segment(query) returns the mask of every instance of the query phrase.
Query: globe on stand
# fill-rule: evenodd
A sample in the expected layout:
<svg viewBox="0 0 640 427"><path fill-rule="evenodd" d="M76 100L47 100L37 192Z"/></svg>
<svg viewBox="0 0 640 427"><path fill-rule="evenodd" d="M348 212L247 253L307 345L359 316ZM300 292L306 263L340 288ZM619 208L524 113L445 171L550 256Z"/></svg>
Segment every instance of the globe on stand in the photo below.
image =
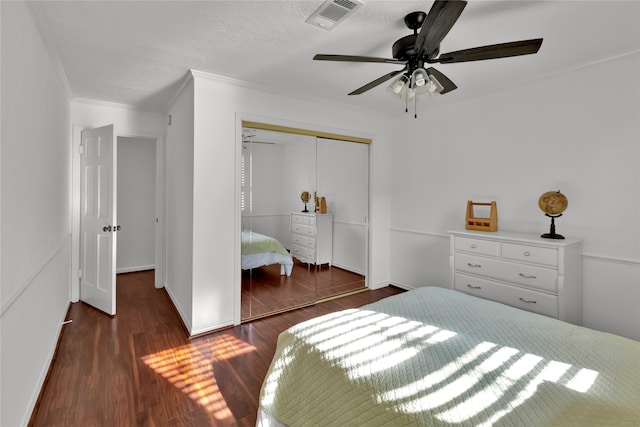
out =
<svg viewBox="0 0 640 427"><path fill-rule="evenodd" d="M309 212L307 208L307 203L308 203L310 199L310 195L308 191L303 191L300 196L301 199L305 206L304 207L303 213Z"/></svg>
<svg viewBox="0 0 640 427"><path fill-rule="evenodd" d="M552 191L546 192L540 196L538 203L539 207L545 214L547 216L551 218L550 232L541 235L542 238L557 239L564 239L564 236L555 233L555 218L560 217L568 205L568 201L566 197L559 191Z"/></svg>

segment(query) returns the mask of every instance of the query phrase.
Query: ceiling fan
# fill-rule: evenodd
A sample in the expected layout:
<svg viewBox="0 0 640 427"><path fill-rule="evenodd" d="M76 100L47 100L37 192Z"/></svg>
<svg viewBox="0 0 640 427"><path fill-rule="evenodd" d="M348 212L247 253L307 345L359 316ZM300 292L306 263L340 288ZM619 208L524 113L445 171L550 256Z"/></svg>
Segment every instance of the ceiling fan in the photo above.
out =
<svg viewBox="0 0 640 427"><path fill-rule="evenodd" d="M400 98L404 94L407 100L411 98L416 99L417 93L432 96L438 93L445 94L458 88L451 80L433 67L425 68L425 64L445 64L510 57L537 53L542 43L542 38L510 42L484 46L440 54L439 51L441 42L455 24L468 1L458 0L436 0L428 13L420 11L410 13L403 18L406 25L414 33L401 38L392 45L392 59L363 56L324 54L314 55L314 60L396 64L405 66L402 69L390 72L370 82L348 94L353 95L361 94L395 77L401 75L388 88L390 93Z"/></svg>

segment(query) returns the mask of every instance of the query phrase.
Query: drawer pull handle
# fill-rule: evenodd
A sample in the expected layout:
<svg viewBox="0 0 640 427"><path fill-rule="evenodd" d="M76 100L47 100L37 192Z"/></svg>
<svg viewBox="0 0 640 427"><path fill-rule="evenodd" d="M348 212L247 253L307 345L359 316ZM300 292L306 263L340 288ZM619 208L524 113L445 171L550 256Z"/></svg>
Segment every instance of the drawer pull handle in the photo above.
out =
<svg viewBox="0 0 640 427"><path fill-rule="evenodd" d="M534 304L538 302L534 300L530 300L520 297L519 300L523 302L528 303Z"/></svg>
<svg viewBox="0 0 640 427"><path fill-rule="evenodd" d="M472 289L476 289L478 290L483 288L480 286L476 286L469 284L467 284L468 287Z"/></svg>
<svg viewBox="0 0 640 427"><path fill-rule="evenodd" d="M537 277L533 275L526 275L522 273L519 273L519 276L523 278L530 279L536 279Z"/></svg>
<svg viewBox="0 0 640 427"><path fill-rule="evenodd" d="M481 265L480 264L468 263L467 264L468 266L474 268L481 268Z"/></svg>
<svg viewBox="0 0 640 427"><path fill-rule="evenodd" d="M477 247L477 245L476 244L472 244L471 247L472 249L476 249Z"/></svg>
<svg viewBox="0 0 640 427"><path fill-rule="evenodd" d="M527 257L531 255L532 254L528 251L525 251L523 255Z"/></svg>

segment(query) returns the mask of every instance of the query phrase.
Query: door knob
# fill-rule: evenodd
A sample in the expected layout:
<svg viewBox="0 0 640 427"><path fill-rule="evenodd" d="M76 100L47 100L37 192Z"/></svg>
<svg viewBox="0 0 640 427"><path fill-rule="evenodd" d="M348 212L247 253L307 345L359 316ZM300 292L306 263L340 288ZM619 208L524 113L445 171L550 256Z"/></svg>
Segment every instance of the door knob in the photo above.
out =
<svg viewBox="0 0 640 427"><path fill-rule="evenodd" d="M111 225L103 227L103 232L110 232L112 230L112 226Z"/></svg>

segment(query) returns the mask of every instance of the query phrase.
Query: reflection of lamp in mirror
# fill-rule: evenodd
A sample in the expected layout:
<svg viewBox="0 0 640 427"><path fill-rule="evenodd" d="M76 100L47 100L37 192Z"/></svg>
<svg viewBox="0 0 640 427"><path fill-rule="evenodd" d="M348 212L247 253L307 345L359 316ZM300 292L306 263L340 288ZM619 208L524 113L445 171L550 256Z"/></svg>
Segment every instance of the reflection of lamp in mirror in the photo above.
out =
<svg viewBox="0 0 640 427"><path fill-rule="evenodd" d="M310 199L310 195L308 191L303 191L300 196L301 199L305 206L303 211L304 213L309 212L307 207L307 203L308 203Z"/></svg>

